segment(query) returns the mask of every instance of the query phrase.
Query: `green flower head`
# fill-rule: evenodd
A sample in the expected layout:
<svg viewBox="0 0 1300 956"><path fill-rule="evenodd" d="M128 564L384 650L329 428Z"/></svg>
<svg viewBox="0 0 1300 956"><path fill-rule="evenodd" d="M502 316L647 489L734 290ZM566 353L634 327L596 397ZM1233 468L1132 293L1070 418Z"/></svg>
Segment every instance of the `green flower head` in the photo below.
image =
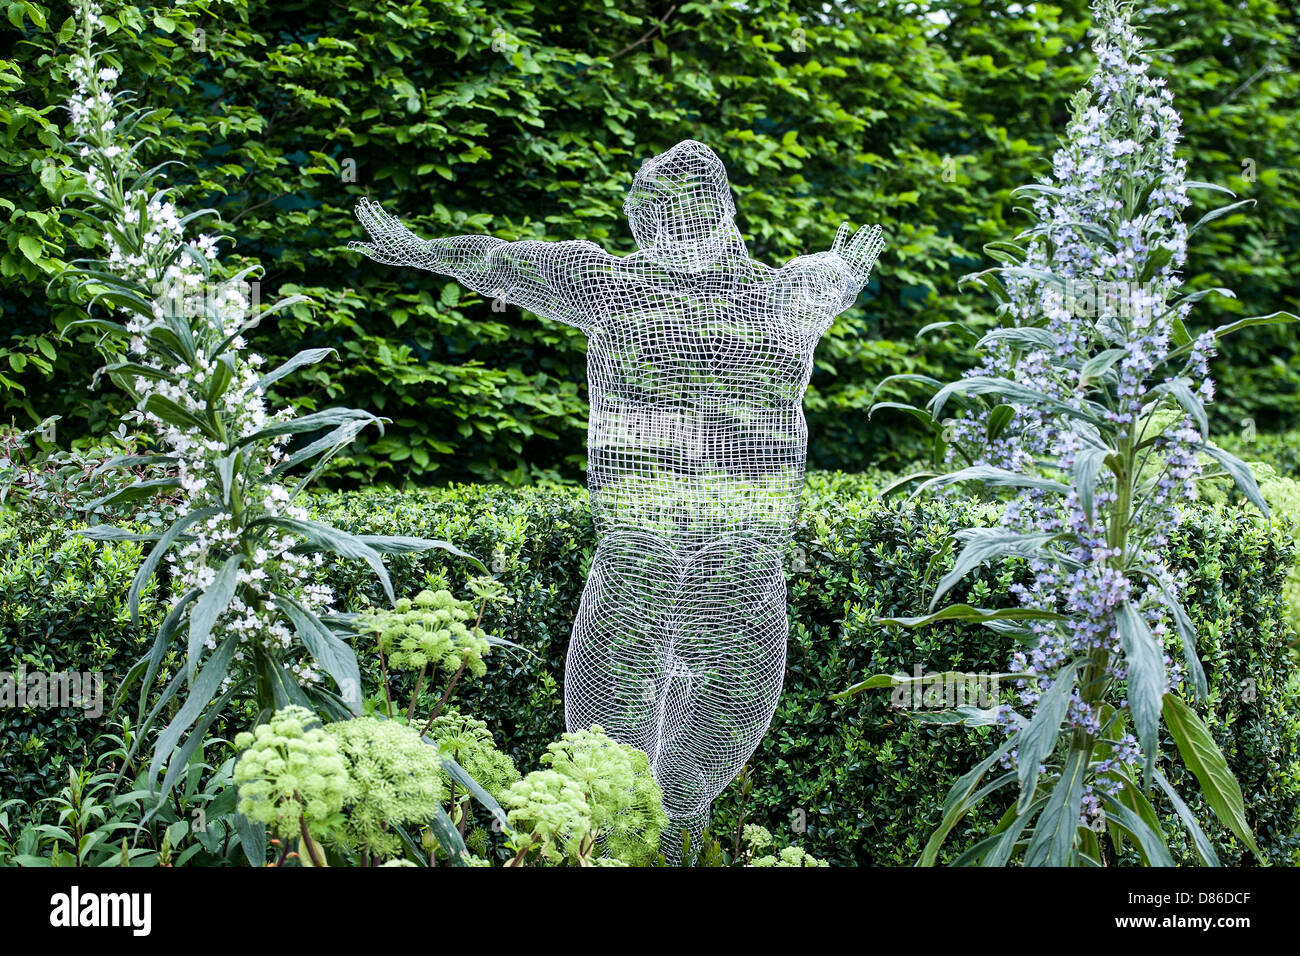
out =
<svg viewBox="0 0 1300 956"><path fill-rule="evenodd" d="M317 836L326 834L341 822L340 812L348 785L347 765L335 741L321 726L317 717L305 707L291 706L275 712L269 721L235 737L235 747L243 752L234 766L233 781L239 790L238 811L250 820L265 824L272 833L284 840L299 835L302 819Z"/></svg>

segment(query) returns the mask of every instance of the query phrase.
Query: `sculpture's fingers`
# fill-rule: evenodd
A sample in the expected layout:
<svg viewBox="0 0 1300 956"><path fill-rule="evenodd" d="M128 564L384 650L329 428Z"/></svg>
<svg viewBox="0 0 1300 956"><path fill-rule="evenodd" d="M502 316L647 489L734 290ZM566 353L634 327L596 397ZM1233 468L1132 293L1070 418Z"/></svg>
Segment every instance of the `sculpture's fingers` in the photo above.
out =
<svg viewBox="0 0 1300 956"><path fill-rule="evenodd" d="M348 243L348 249L360 252L366 256L380 262L379 252L373 245L357 241L352 241Z"/></svg>
<svg viewBox="0 0 1300 956"><path fill-rule="evenodd" d="M840 253L845 244L845 240L852 228L848 222L842 222L839 226L831 248L831 252Z"/></svg>
<svg viewBox="0 0 1300 956"><path fill-rule="evenodd" d="M368 233L373 237L377 236L379 227L375 215L375 210L379 207L372 200L362 199L355 209L356 216Z"/></svg>
<svg viewBox="0 0 1300 956"><path fill-rule="evenodd" d="M878 231L879 227L875 226L863 225L857 229L849 245L850 251L856 254L860 254L866 250L870 243L872 238L873 232Z"/></svg>
<svg viewBox="0 0 1300 956"><path fill-rule="evenodd" d="M850 249L853 260L867 268L871 266L883 246L881 239L881 228L878 224L871 226L864 226L860 228L850 244Z"/></svg>

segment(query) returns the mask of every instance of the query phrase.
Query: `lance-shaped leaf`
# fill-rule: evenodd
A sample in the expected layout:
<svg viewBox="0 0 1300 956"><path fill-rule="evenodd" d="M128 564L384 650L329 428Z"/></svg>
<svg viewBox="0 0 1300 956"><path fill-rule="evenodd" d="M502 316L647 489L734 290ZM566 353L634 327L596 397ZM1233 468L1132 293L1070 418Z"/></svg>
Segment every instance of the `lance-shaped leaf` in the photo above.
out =
<svg viewBox="0 0 1300 956"><path fill-rule="evenodd" d="M499 823L505 832L511 831L506 814L497 801L451 756L444 754L439 755L444 770L453 781L461 786L477 800ZM439 747L438 741L424 736L425 742L437 748Z"/></svg>
<svg viewBox="0 0 1300 956"><path fill-rule="evenodd" d="M919 676L902 674L879 674L873 675L841 692L831 695L829 699L834 700L844 699L866 690L885 689L902 686L941 684L948 682L968 682L972 679L981 679L994 681L1032 679L1038 676L1030 673L1017 672L986 674L971 674L964 672L948 671L941 673L930 673Z"/></svg>
<svg viewBox="0 0 1300 956"><path fill-rule="evenodd" d="M1009 557L1023 557L1041 554L1058 535L1053 533L1018 534L999 528L969 528L957 533L957 537L967 543L958 555L953 569L940 581L930 606L932 610L942 597L974 569L988 562Z"/></svg>
<svg viewBox="0 0 1300 956"><path fill-rule="evenodd" d="M442 550L470 563L477 570L483 574L487 574L487 567L480 559L444 540L410 536L376 535L363 534L355 537L381 553L417 553L432 550Z"/></svg>
<svg viewBox="0 0 1300 956"><path fill-rule="evenodd" d="M282 435L298 434L336 426L349 422L361 420L379 425L382 431L382 419L368 412L358 409L335 408L291 419L271 425L251 435L240 439L238 445L242 446L252 444Z"/></svg>
<svg viewBox="0 0 1300 956"><path fill-rule="evenodd" d="M1025 864L1031 866L1066 866L1073 862L1081 811L1082 793L1087 767L1085 752L1077 749L1071 751L1056 783L1038 818L1034 832L1025 851Z"/></svg>
<svg viewBox="0 0 1300 956"><path fill-rule="evenodd" d="M150 782L154 781L164 765L169 759L182 734L194 724L216 695L229 670L229 666L235 652L240 645L238 635L233 633L221 641L191 684L189 694L171 722L160 734L156 743L149 770Z"/></svg>
<svg viewBox="0 0 1300 956"><path fill-rule="evenodd" d="M269 525L289 531L301 537L306 544L350 559L360 559L370 566L379 580L390 602L395 600L392 584L379 552L360 537L333 527L310 520L277 517L256 519L252 525Z"/></svg>
<svg viewBox="0 0 1300 956"><path fill-rule="evenodd" d="M971 481L994 487L1011 487L1040 489L1062 494L1068 492L1069 488L1061 482L1039 476L1020 473L1006 469L985 465L976 465L938 476L927 480L914 491L913 498L931 487L941 487Z"/></svg>
<svg viewBox="0 0 1300 956"><path fill-rule="evenodd" d="M144 410L155 415L164 421L183 429L199 431L207 437L215 439L219 438L209 424L174 401L158 393L152 393L145 401Z"/></svg>
<svg viewBox="0 0 1300 956"><path fill-rule="evenodd" d="M957 621L975 623L983 623L1006 620L1064 620L1066 616L1059 613L1030 607L1022 607L995 609L981 609L962 604L948 606L935 613L919 617L878 618L877 623L913 628L946 621Z"/></svg>
<svg viewBox="0 0 1300 956"><path fill-rule="evenodd" d="M1245 328L1262 325L1287 324L1300 321L1300 317L1286 311L1279 311L1266 315L1244 318L1216 328L1213 332L1216 338L1220 338Z"/></svg>
<svg viewBox="0 0 1300 956"><path fill-rule="evenodd" d="M314 613L286 595L277 595L276 602L293 624L296 634L321 669L333 679L344 695L343 699L355 708L360 704L353 691L359 691L361 684L357 662L353 649L336 634Z"/></svg>
<svg viewBox="0 0 1300 956"><path fill-rule="evenodd" d="M230 604L238 585L238 573L245 556L239 553L229 557L218 571L213 581L195 602L189 618L188 653L188 671L192 681L204 646L210 634L217 618Z"/></svg>
<svg viewBox="0 0 1300 956"><path fill-rule="evenodd" d="M1096 487L1100 473L1110 456L1114 453L1112 449L1103 447L1085 446L1076 451L1072 472L1072 477L1076 493L1083 511L1090 521L1094 519L1094 504Z"/></svg>
<svg viewBox="0 0 1300 956"><path fill-rule="evenodd" d="M1148 865L1152 866L1171 867L1175 865L1163 841L1141 817L1108 795L1104 797L1107 820L1119 827L1128 835L1139 848Z"/></svg>
<svg viewBox="0 0 1300 956"><path fill-rule="evenodd" d="M1138 572L1148 578L1161 593L1163 605L1169 612L1174 621L1176 630L1180 638L1185 669L1191 682L1194 700L1204 701L1208 693L1207 683L1203 667L1199 657L1197 636L1195 626L1176 594L1171 591L1165 581L1158 576L1145 571Z"/></svg>
<svg viewBox="0 0 1300 956"><path fill-rule="evenodd" d="M1075 685L1075 677L1081 662L1076 660L1058 669L1051 686L1041 694L1035 712L1026 725L1014 735L1017 752L1017 774L1020 786L1018 805L1022 813L1026 810L1035 796L1041 766L1055 750Z"/></svg>
<svg viewBox="0 0 1300 956"><path fill-rule="evenodd" d="M159 492L179 487L179 477L169 477L138 481L92 501L85 506L87 511L93 511L102 506L119 504L151 498Z"/></svg>
<svg viewBox="0 0 1300 956"><path fill-rule="evenodd" d="M985 334L976 344L976 349L983 349L992 344L1001 344L1024 350L1044 349L1056 349L1056 340L1053 334L1045 329L1028 326L1015 326L995 329Z"/></svg>
<svg viewBox="0 0 1300 956"><path fill-rule="evenodd" d="M1077 408L1066 402L1024 385L1010 379L986 376L973 376L948 383L930 400L929 407L936 420L941 417L943 408L952 397L963 395L996 395L1011 403L1049 408L1065 417L1078 419L1096 424L1102 421L1103 409L1091 402L1082 402L1082 408Z"/></svg>
<svg viewBox="0 0 1300 956"><path fill-rule="evenodd" d="M1216 460L1233 480L1236 486L1249 501L1256 506L1265 518L1270 518L1270 509L1259 488L1252 471L1242 460L1221 448L1207 443L1200 449L1206 454Z"/></svg>
<svg viewBox="0 0 1300 956"><path fill-rule="evenodd" d="M1208 417L1203 403L1198 395L1191 389L1189 381L1183 378L1177 378L1163 383L1155 388L1155 392L1170 395L1196 422L1203 440L1207 439L1209 430Z"/></svg>
<svg viewBox="0 0 1300 956"><path fill-rule="evenodd" d="M260 378L256 384L255 388L263 392L272 384L299 368L318 363L331 354L338 354L334 348L315 348L301 351L275 369Z"/></svg>
<svg viewBox="0 0 1300 956"><path fill-rule="evenodd" d="M1162 700L1167 688L1167 679L1162 650L1141 613L1130 602L1125 602L1116 611L1116 626L1119 633L1127 667L1127 693L1129 708L1144 756L1143 786L1149 786L1159 748L1159 731Z"/></svg>
<svg viewBox="0 0 1300 956"><path fill-rule="evenodd" d="M1209 730L1191 708L1175 694L1171 692L1164 695L1163 708L1164 720L1185 764L1197 779L1208 803L1218 818L1263 862L1267 862L1257 844L1246 817L1242 792L1223 755Z"/></svg>
<svg viewBox="0 0 1300 956"><path fill-rule="evenodd" d="M948 835L961 819L988 794L1015 780L1014 774L1006 773L995 779L990 785L980 786L986 774L1011 748L1014 738L1008 738L986 757L960 778L949 791L943 805L943 817L924 847L918 866L933 866Z"/></svg>
<svg viewBox="0 0 1300 956"><path fill-rule="evenodd" d="M1155 774L1156 783L1166 795L1191 838L1195 849L1202 862L1207 866L1216 867L1221 865L1212 844L1179 794L1161 771L1157 770Z"/></svg>
<svg viewBox="0 0 1300 956"><path fill-rule="evenodd" d="M128 590L128 605L132 623L138 623L140 595L166 553L189 527L220 513L220 509L213 507L204 507L191 512L178 519L163 533L138 570Z"/></svg>
<svg viewBox="0 0 1300 956"><path fill-rule="evenodd" d="M1252 199L1247 199L1225 205L1209 211L1205 214L1187 230L1187 237L1189 238L1202 228L1212 222L1244 207L1254 205L1256 201Z"/></svg>

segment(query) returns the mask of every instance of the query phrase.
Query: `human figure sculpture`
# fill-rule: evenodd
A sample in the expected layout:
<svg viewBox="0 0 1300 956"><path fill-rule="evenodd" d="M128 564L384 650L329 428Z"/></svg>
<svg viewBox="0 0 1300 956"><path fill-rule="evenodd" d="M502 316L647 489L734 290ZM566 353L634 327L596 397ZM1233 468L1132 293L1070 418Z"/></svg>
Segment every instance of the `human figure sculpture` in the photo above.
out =
<svg viewBox="0 0 1300 956"><path fill-rule="evenodd" d="M808 432L802 408L816 344L836 316L854 304L882 247L879 227L840 227L830 251L801 256L776 269L750 258L738 228L725 167L712 149L690 139L643 163L624 204L638 251L621 258L588 241L507 241L483 235L421 240L371 200L363 200L356 211L372 242L351 244L379 262L445 273L476 292L581 329L588 337L589 402L588 485L598 543L568 649L565 690L566 723L570 731L598 724L611 736L648 753L674 832L664 835L665 853L678 859L683 828L697 846L713 800L746 764L770 724L782 686L788 629L784 560L803 489Z"/></svg>

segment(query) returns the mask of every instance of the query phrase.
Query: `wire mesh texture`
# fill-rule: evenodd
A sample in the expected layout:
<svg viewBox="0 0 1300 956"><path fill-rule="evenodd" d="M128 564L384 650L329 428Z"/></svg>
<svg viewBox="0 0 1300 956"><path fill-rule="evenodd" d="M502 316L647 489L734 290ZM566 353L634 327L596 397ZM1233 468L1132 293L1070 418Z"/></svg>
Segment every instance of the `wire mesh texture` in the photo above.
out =
<svg viewBox="0 0 1300 956"><path fill-rule="evenodd" d="M776 269L751 258L734 221L736 212L724 164L709 147L688 139L641 164L624 205L638 250L620 258L587 241L508 241L483 235L420 239L372 200L362 200L356 212L372 241L350 245L382 263L421 268L452 277L475 292L576 327L588 336L589 403L588 484L598 543L568 649L565 689L566 723L570 731L599 723L609 735L648 753L673 830L663 841L669 859L680 860L681 827L697 846L712 802L743 767L768 729L782 686L789 624L783 563L802 495L808 438L802 407L817 342L836 316L854 304L882 248L881 227L840 228L829 251L800 256Z"/></svg>

